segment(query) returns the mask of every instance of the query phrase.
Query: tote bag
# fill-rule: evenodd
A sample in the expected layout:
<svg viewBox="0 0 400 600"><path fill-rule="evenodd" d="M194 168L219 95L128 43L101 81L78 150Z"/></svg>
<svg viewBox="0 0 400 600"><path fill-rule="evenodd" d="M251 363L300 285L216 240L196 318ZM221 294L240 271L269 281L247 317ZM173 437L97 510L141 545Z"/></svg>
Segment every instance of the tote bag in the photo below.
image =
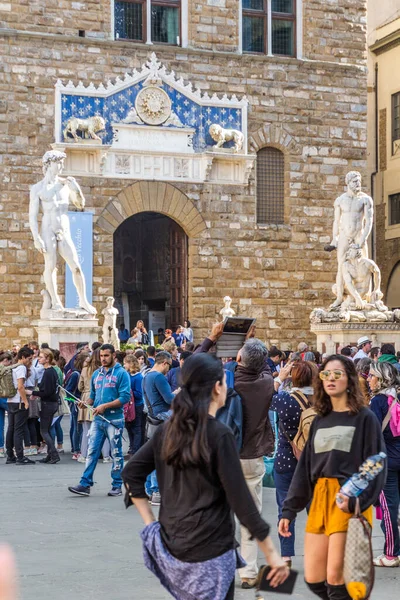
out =
<svg viewBox="0 0 400 600"><path fill-rule="evenodd" d="M350 518L346 540L344 562L344 579L348 593L353 600L369 600L374 584L374 570L371 539L372 529L368 522L361 513L359 500L357 497L355 514Z"/></svg>
<svg viewBox="0 0 400 600"><path fill-rule="evenodd" d="M275 438L275 442L274 451L272 455L263 457L264 461L265 469L265 473L263 479L263 487L271 488L275 488L275 484L273 476L274 465L277 451L279 436L278 428L277 423L277 413L274 411L270 411L269 415L272 422L273 429Z"/></svg>

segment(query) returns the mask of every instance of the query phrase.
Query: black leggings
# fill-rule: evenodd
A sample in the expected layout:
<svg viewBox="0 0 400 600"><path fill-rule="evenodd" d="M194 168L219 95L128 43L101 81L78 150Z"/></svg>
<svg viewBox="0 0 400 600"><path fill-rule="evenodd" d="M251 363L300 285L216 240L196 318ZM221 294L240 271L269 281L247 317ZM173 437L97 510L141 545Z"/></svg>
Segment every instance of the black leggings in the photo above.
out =
<svg viewBox="0 0 400 600"><path fill-rule="evenodd" d="M225 600L232 600L234 599L235 585L235 580L234 578L226 596Z"/></svg>
<svg viewBox="0 0 400 600"><path fill-rule="evenodd" d="M51 459L58 458L58 453L55 447L55 445L50 433L53 417L57 411L58 407L57 402L46 402L42 401L40 415L40 428L41 434L44 440L47 445L47 454Z"/></svg>

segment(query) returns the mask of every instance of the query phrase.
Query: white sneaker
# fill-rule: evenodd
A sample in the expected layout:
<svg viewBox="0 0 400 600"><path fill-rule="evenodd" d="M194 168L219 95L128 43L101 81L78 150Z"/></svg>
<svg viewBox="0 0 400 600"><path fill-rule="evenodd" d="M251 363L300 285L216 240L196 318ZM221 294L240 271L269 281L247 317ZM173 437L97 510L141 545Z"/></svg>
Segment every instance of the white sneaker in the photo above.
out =
<svg viewBox="0 0 400 600"><path fill-rule="evenodd" d="M47 445L41 445L38 451L38 454L47 454Z"/></svg>
<svg viewBox="0 0 400 600"><path fill-rule="evenodd" d="M150 501L151 505L156 506L160 506L161 502L161 494L158 492L153 492L152 496Z"/></svg>
<svg viewBox="0 0 400 600"><path fill-rule="evenodd" d="M86 458L81 455L79 455L78 459L77 457L77 462L82 463L86 463Z"/></svg>
<svg viewBox="0 0 400 600"><path fill-rule="evenodd" d="M24 450L24 455L26 456L30 456L32 455L32 451L31 448L28 448Z"/></svg>
<svg viewBox="0 0 400 600"><path fill-rule="evenodd" d="M389 558L386 555L382 554L381 555L374 559L373 560L373 564L378 567L398 567L400 566L400 562L399 557Z"/></svg>
<svg viewBox="0 0 400 600"><path fill-rule="evenodd" d="M103 463L110 463L112 462L112 458L110 457L106 457L104 458L103 459Z"/></svg>
<svg viewBox="0 0 400 600"><path fill-rule="evenodd" d="M4 450L0 450L0 458L6 458L6 455Z"/></svg>
<svg viewBox="0 0 400 600"><path fill-rule="evenodd" d="M35 446L34 448L31 448L31 455L36 455L38 454L38 450Z"/></svg>

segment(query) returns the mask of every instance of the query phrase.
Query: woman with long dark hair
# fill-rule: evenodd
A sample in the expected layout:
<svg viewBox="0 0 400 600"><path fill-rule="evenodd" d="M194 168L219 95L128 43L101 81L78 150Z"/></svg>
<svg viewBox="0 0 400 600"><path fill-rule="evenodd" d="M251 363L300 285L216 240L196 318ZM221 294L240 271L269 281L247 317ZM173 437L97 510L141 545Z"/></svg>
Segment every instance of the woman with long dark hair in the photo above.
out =
<svg viewBox="0 0 400 600"><path fill-rule="evenodd" d="M137 359L139 364L140 372L142 373L143 377L151 368L150 364L148 360L147 354L143 349L139 349L134 352L134 355Z"/></svg>
<svg viewBox="0 0 400 600"><path fill-rule="evenodd" d="M354 363L342 355L332 355L326 359L320 368L319 377L315 382L313 406L317 414L311 426L309 437L295 472L283 507L279 530L281 536L290 537L290 524L312 499L306 527L304 556L305 564L305 579L312 592L322 600L351 600L344 584L343 572L344 552L349 519L355 508L355 498L340 494L340 487L355 473L367 458L384 450L384 443L380 426L375 416L364 404ZM384 483L386 473L384 469L359 496L361 510L372 525L372 506L377 500Z"/></svg>
<svg viewBox="0 0 400 600"><path fill-rule="evenodd" d="M225 403L227 391L225 375L221 361L212 356L202 353L185 360L181 374L182 387L173 403L173 413L169 421L158 427L152 439L133 456L124 468L122 475L127 490L126 505L135 504L147 527L142 532L146 566L156 574L166 589L178 600L194 597L198 600L231 600L234 596L234 570L243 564L235 550L235 527L232 510L257 541L271 567L270 579L273 587L281 583L288 577L289 570L276 551L269 536L269 527L261 517L253 501L243 476L234 437L230 429L214 418L216 413ZM143 489L146 478L155 468L157 472L161 496L160 522L156 522Z"/></svg>
<svg viewBox="0 0 400 600"><path fill-rule="evenodd" d="M398 393L400 386L400 375L394 364L387 362L373 362L370 366L368 379L372 395L370 407L377 417L382 427L386 417L388 419L383 432L388 458L388 471L386 483L380 495L379 501L382 513L381 528L385 536L383 553L374 559L375 566L382 567L398 567L400 563L400 539L398 523L398 518L400 494L400 404L398 400ZM388 414L390 409L390 419Z"/></svg>

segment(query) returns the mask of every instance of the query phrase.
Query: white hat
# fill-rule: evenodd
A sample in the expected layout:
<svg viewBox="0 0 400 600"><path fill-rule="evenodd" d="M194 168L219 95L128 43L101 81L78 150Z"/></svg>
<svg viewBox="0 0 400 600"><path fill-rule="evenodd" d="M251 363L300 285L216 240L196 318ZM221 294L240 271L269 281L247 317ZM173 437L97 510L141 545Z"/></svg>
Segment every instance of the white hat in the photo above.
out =
<svg viewBox="0 0 400 600"><path fill-rule="evenodd" d="M370 338L367 336L363 336L359 338L357 342L357 345L359 348L365 344L365 343L370 342L371 342Z"/></svg>

